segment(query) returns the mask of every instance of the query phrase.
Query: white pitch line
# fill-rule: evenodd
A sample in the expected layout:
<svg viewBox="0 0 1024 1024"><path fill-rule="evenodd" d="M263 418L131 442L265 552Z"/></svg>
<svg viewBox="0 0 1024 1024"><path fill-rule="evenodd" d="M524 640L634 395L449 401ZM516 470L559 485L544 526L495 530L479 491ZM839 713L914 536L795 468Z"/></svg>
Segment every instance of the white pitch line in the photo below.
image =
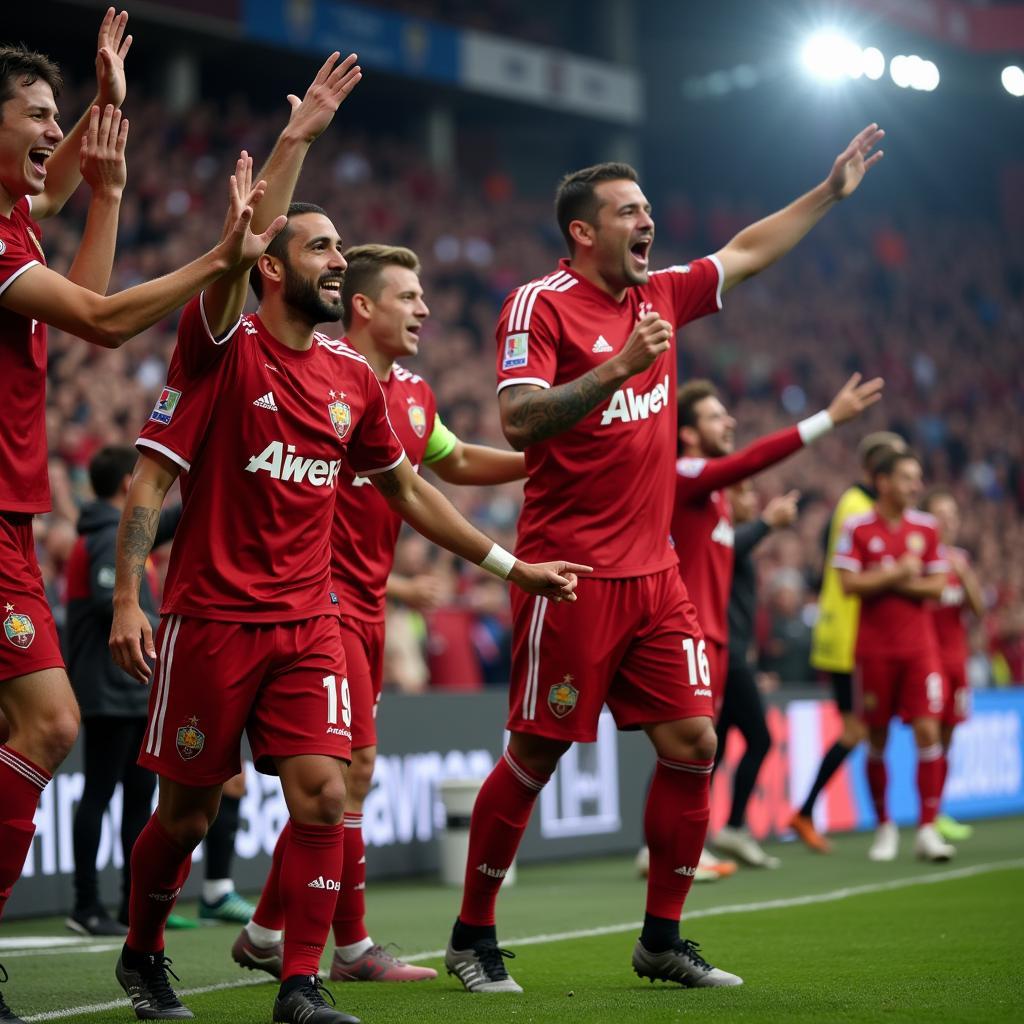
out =
<svg viewBox="0 0 1024 1024"><path fill-rule="evenodd" d="M728 905L693 911L685 915L685 922L702 918L799 907L839 901L853 897L909 888L975 876L996 871L1024 868L1024 857L938 872L932 874L838 889L823 893L750 903ZM564 941L634 931L642 927L642 922L628 922L605 926L503 940L503 944L510 946L524 946ZM131 1005L126 998L103 1003L50 1011L24 1017L26 1024L98 1013ZM269 983L269 977L239 978L239 979L178 991L178 995L182 997ZM446 950L439 949L402 957L408 963L443 957ZM5 959L13 954L4 953Z"/></svg>

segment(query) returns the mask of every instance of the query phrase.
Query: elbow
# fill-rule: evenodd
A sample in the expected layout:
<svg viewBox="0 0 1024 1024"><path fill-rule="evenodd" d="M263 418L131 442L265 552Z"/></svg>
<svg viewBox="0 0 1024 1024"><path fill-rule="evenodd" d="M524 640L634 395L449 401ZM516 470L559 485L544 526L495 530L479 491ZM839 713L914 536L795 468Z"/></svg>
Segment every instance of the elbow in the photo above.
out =
<svg viewBox="0 0 1024 1024"><path fill-rule="evenodd" d="M511 425L503 424L503 433L508 443L512 449L518 452L523 452L528 446L530 440L521 429Z"/></svg>

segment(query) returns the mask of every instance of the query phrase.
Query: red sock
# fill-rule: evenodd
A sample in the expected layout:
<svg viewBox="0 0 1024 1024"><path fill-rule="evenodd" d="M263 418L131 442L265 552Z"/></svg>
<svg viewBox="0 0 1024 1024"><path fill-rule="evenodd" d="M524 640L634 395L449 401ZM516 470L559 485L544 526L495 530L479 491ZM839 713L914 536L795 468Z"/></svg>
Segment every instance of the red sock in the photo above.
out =
<svg viewBox="0 0 1024 1024"><path fill-rule="evenodd" d="M284 910L280 893L281 865L291 832L291 823L289 819L280 834L273 853L272 863L251 922L270 930L282 931L284 927Z"/></svg>
<svg viewBox="0 0 1024 1024"><path fill-rule="evenodd" d="M917 781L920 805L919 824L923 826L933 823L938 812L941 798L945 759L940 744L918 750Z"/></svg>
<svg viewBox="0 0 1024 1024"><path fill-rule="evenodd" d="M280 896L284 909L284 957L282 980L298 975L309 976L318 974L321 955L330 930L339 891L343 860L343 825L306 825L292 820L290 834L282 857L280 875Z"/></svg>
<svg viewBox="0 0 1024 1024"><path fill-rule="evenodd" d="M691 887L706 835L710 814L710 784L713 761L684 762L658 758L648 793L644 816L644 828L650 856L646 910L648 914L676 921L680 919L684 902Z"/></svg>
<svg viewBox="0 0 1024 1024"><path fill-rule="evenodd" d="M152 953L164 949L164 927L190 871L192 851L183 849L169 836L154 812L135 842L131 855L131 886L129 910L129 932L124 944L132 950L141 953Z"/></svg>
<svg viewBox="0 0 1024 1024"><path fill-rule="evenodd" d="M475 926L493 926L495 922L495 905L502 881L515 856L537 797L547 780L536 779L520 766L507 749L483 784L475 802L472 814L463 898L458 918L465 924Z"/></svg>
<svg viewBox="0 0 1024 1024"><path fill-rule="evenodd" d="M940 779L939 783L940 787L940 793L944 793L945 784L947 779L949 759L948 750L943 749L940 761Z"/></svg>
<svg viewBox="0 0 1024 1024"><path fill-rule="evenodd" d="M365 924L365 887L366 875L365 844L362 830L363 814L345 813L343 818L344 832L344 858L341 879L341 887L332 924L335 943L339 946L348 946L367 938L368 934Z"/></svg>
<svg viewBox="0 0 1024 1024"><path fill-rule="evenodd" d="M867 780L871 797L875 810L878 824L883 824L889 820L887 808L887 790L888 778L884 752L877 754L869 749L866 765Z"/></svg>
<svg viewBox="0 0 1024 1024"><path fill-rule="evenodd" d="M0 745L0 918L13 887L20 876L35 832L33 819L41 794L51 777L46 771L6 745Z"/></svg>

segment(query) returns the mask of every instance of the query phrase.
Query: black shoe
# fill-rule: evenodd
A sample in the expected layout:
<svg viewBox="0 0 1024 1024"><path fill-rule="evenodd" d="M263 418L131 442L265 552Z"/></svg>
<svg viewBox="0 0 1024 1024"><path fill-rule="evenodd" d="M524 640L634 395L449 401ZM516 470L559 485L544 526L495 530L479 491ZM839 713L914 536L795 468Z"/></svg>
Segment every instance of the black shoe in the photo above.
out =
<svg viewBox="0 0 1024 1024"><path fill-rule="evenodd" d="M0 1021L4 1024L26 1024L23 1020L14 1014L14 1013L7 1005L3 997L2 993L0 993ZM6 983L8 980L8 975L4 967L0 964L0 983Z"/></svg>
<svg viewBox="0 0 1024 1024"><path fill-rule="evenodd" d="M118 936L122 937L128 935L128 928L109 916L104 907L98 907L74 910L65 920L65 924L68 929L79 934L89 936Z"/></svg>
<svg viewBox="0 0 1024 1024"><path fill-rule="evenodd" d="M333 1005L334 998L318 976L314 975L304 979L302 984L292 988L285 995L279 994L275 1001L273 1012L273 1024L361 1024L359 1018L331 1008L323 997L325 993Z"/></svg>
<svg viewBox="0 0 1024 1024"><path fill-rule="evenodd" d="M169 967L171 961L162 952L146 955L142 966L136 969L128 968L125 964L123 951L115 966L115 976L130 1000L138 1020L150 1020L194 1019L194 1014L177 999L168 979L168 974L180 980Z"/></svg>

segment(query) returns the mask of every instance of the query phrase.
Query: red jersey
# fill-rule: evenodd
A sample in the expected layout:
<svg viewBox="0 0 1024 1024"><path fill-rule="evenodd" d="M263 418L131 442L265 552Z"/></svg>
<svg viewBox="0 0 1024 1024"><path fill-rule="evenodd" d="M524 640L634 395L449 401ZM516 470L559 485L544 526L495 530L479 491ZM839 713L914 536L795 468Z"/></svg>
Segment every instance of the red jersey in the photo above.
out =
<svg viewBox="0 0 1024 1024"><path fill-rule="evenodd" d="M747 478L790 455L804 445L798 427L794 426L768 436L733 454L712 459L685 457L676 462L675 497L671 529L680 572L706 637L722 645L728 644L727 610L734 566L734 534L729 500L722 489Z"/></svg>
<svg viewBox="0 0 1024 1024"><path fill-rule="evenodd" d="M403 522L365 477L355 474L344 459L339 479L331 538L333 575L343 614L369 621L383 621L385 617L385 595L387 579L393 566L396 542ZM381 382L392 426L414 468L419 470L434 426L436 400L430 387L421 377L395 364L388 379Z"/></svg>
<svg viewBox="0 0 1024 1024"><path fill-rule="evenodd" d="M906 553L911 553L921 558L924 574L945 573L949 566L940 550L936 520L928 514L911 510L906 511L898 524L891 524L873 511L846 520L832 562L836 568L860 572L890 566ZM903 657L934 649L936 644L931 611L927 604L890 591L862 597L855 655Z"/></svg>
<svg viewBox="0 0 1024 1024"><path fill-rule="evenodd" d="M318 333L310 350L296 351L275 340L257 315L245 315L228 335L216 340L208 331L200 297L187 304L179 325L177 343L166 386L137 443L143 451L158 451L182 467L183 514L170 555L162 612L215 620L253 623L294 621L317 615L338 614L338 598L331 592L330 537L336 487L345 457L365 475L385 471L400 464L405 455L389 424L381 386L364 358L349 347Z"/></svg>
<svg viewBox="0 0 1024 1024"><path fill-rule="evenodd" d="M0 433L0 512L40 513L50 510L45 412L47 348L47 326L0 306L0 404L4 426ZM46 263L41 244L41 230L30 217L31 202L27 196L17 200L9 219L0 215L0 297L19 276L32 267Z"/></svg>
<svg viewBox="0 0 1024 1024"><path fill-rule="evenodd" d="M527 479L518 530L517 557L530 562L561 556L593 565L595 578L625 578L657 573L676 564L669 536L676 441L676 349L674 345L571 428L526 448ZM573 381L621 351L638 321L653 310L676 327L720 309L723 272L714 256L652 273L647 284L629 288L621 303L576 273L564 259L555 273L522 286L506 298L497 329L498 390L518 384L531 384L546 388Z"/></svg>
<svg viewBox="0 0 1024 1024"><path fill-rule="evenodd" d="M962 580L956 572L951 568L939 602L931 607L937 640L941 657L944 663L962 665L967 661L969 654L968 634L964 614L966 603L966 594ZM969 556L965 550L958 548L946 548L957 553L966 560Z"/></svg>

